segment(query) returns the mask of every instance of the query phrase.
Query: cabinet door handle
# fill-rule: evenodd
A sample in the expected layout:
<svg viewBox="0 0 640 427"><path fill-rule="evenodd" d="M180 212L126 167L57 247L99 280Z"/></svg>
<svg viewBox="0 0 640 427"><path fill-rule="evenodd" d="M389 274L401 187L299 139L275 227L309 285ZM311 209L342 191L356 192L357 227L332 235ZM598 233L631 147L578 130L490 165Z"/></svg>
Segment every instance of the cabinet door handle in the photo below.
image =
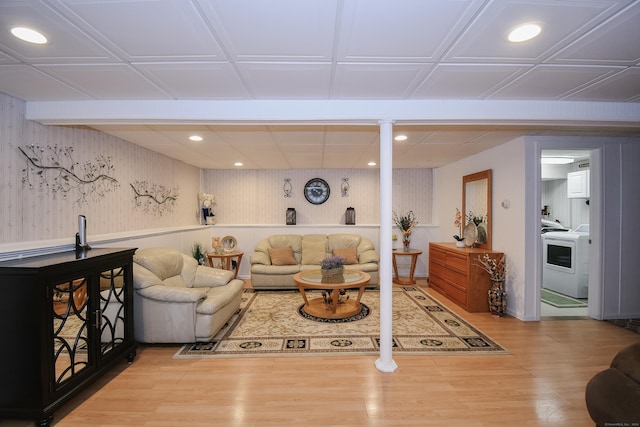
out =
<svg viewBox="0 0 640 427"><path fill-rule="evenodd" d="M94 312L95 319L94 317L94 323L97 329L100 330L101 328L101 309L100 311L99 309Z"/></svg>

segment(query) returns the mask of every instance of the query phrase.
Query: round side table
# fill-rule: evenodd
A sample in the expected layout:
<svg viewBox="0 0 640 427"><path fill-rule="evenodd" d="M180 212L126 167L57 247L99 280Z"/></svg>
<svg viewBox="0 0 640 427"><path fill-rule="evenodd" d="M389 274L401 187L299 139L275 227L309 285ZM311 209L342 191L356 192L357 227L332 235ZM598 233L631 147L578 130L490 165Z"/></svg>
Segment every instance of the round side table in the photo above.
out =
<svg viewBox="0 0 640 427"><path fill-rule="evenodd" d="M234 271L234 279L237 278L238 272L240 268L241 260L243 255L243 251L233 251L235 252L223 253L219 254L213 253L208 253L207 255L209 266L215 267L214 259L220 260L220 268L227 270ZM231 261L235 261L235 269L234 267L234 263Z"/></svg>

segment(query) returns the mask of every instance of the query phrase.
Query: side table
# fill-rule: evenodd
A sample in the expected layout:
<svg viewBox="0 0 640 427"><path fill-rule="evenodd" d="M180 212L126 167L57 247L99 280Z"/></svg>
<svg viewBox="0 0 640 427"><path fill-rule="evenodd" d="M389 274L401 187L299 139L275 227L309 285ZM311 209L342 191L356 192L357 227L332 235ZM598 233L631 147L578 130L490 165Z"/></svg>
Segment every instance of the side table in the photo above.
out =
<svg viewBox="0 0 640 427"><path fill-rule="evenodd" d="M414 249L405 250L403 249L392 250L392 258L394 273L394 277L393 282L397 284L404 285L412 285L416 283L414 276L415 268L418 256L423 252L422 250ZM411 262L410 266L409 277L399 277L396 258L398 256L411 256Z"/></svg>
<svg viewBox="0 0 640 427"><path fill-rule="evenodd" d="M234 271L234 279L237 278L238 272L240 268L241 260L243 255L243 251L236 251L232 252L218 254L216 253L207 253L208 262L211 267L215 267L214 259L218 259L220 264L220 268L227 270ZM235 261L235 269L234 266L234 262L231 261Z"/></svg>

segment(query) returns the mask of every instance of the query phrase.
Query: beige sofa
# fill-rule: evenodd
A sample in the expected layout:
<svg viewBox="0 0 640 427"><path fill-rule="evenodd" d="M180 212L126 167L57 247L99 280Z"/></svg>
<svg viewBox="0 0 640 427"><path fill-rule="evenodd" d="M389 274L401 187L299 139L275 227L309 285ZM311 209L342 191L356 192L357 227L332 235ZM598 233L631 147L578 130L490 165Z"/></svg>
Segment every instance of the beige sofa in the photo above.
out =
<svg viewBox="0 0 640 427"><path fill-rule="evenodd" d="M369 286L377 286L379 282L379 256L373 243L368 239L356 234L344 234L314 234L300 235L290 234L274 235L260 241L255 245L255 251L250 258L251 270L251 282L253 287L259 289L271 288L276 289L296 288L293 277L297 272L320 268L320 261L327 256L340 255L347 259L345 268L367 272L371 277Z"/></svg>
<svg viewBox="0 0 640 427"><path fill-rule="evenodd" d="M218 332L239 308L243 292L244 282L233 278L233 272L199 265L194 258L171 248L147 248L138 250L133 257L134 299L134 328L136 341L146 343L180 343L207 342Z"/></svg>

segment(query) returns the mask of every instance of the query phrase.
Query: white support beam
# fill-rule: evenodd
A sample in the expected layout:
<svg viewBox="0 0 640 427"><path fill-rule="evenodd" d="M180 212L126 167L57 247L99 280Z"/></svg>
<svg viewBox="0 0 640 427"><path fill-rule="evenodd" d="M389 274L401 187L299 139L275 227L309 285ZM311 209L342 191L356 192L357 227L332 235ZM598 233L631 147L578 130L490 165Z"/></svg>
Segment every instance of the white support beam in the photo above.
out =
<svg viewBox="0 0 640 427"><path fill-rule="evenodd" d="M394 372L398 367L392 357L392 308L393 304L392 287L392 214L392 173L393 167L392 148L392 121L388 120L379 121L380 127L380 240L379 244L380 252L379 278L380 282L380 355L375 364L376 368L383 372Z"/></svg>

